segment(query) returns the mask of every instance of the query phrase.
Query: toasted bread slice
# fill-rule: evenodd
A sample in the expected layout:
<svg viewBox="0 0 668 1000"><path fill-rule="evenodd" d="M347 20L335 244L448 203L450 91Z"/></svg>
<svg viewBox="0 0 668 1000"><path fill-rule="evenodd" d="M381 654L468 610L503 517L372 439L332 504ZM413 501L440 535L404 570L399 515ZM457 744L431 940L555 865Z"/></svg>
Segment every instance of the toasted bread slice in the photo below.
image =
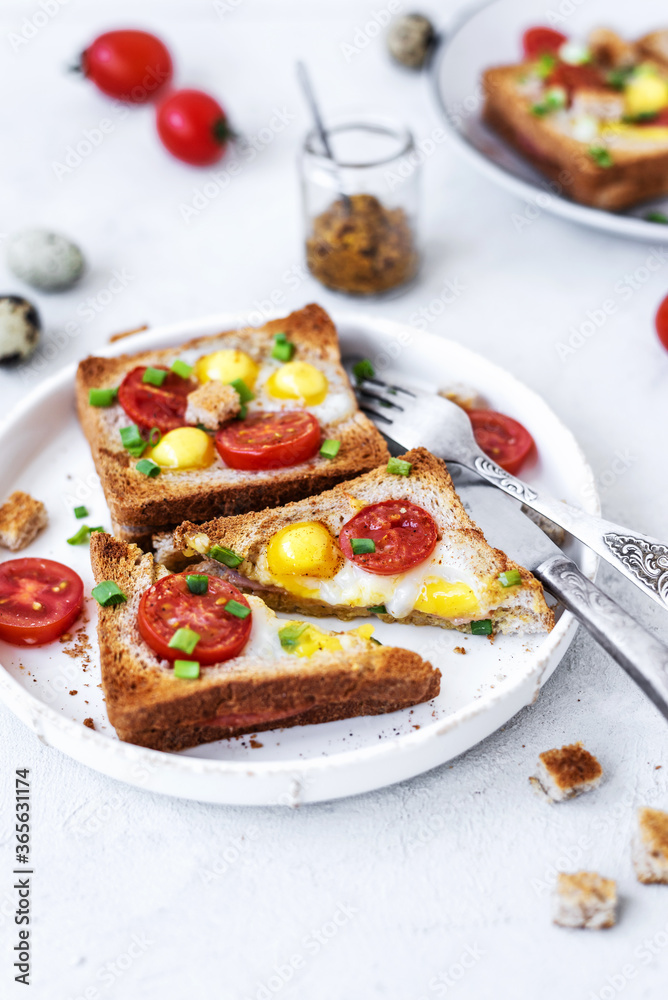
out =
<svg viewBox="0 0 668 1000"><path fill-rule="evenodd" d="M91 540L91 560L96 581L113 580L128 598L125 603L99 609L98 629L103 687L109 718L120 739L156 749L172 751L249 732L329 721L356 716L389 713L434 698L440 690L440 671L412 651L377 645L351 632L337 634L343 649L318 651L305 657L284 653L275 639L280 622L258 597L249 597L253 615L253 629L245 652L231 660L203 668L197 680L178 679L168 662L159 658L141 637L136 620L140 596L168 571L136 546L107 534L97 533ZM200 571L216 573L223 569L217 563Z"/></svg>
<svg viewBox="0 0 668 1000"><path fill-rule="evenodd" d="M401 456L412 465L409 477L390 473L385 465L315 497L271 510L212 521L199 526L186 521L174 532L172 549L189 556L207 555L214 544L230 550L243 560L228 575L238 586L257 593L273 609L317 615L333 614L345 620L374 613L368 609L383 605L389 613L379 614L385 620L471 631L471 622L491 619L494 630L509 633L550 631L554 623L553 614L546 604L540 582L500 551L492 548L462 507L445 464L421 447ZM337 540L342 526L366 506L390 500L408 501L424 509L436 523L438 541L430 557L407 573L395 576L371 574L341 556ZM317 580L310 576L278 578L270 569L267 554L269 540L284 526L319 521L331 534L333 551L339 554L341 567L333 578ZM505 587L499 580L500 574L518 572L521 583ZM447 595L442 606L433 595L440 593ZM429 594L435 600L423 601Z"/></svg>
<svg viewBox="0 0 668 1000"><path fill-rule="evenodd" d="M608 210L620 210L642 201L668 194L668 129L662 129L666 137L656 140L656 132L623 124L608 122L601 136L593 136L584 141L579 141L573 118L564 111L537 117L531 110L538 99L524 88L528 64L495 67L486 71L483 78L486 97L483 116L488 125L545 175L556 183L555 193L568 195L580 203ZM612 92L593 93L587 97L603 118L608 115L607 105L617 97L623 110L623 97ZM609 165L601 165L592 153L604 148L610 159Z"/></svg>
<svg viewBox="0 0 668 1000"><path fill-rule="evenodd" d="M196 521L268 507L314 494L376 465L388 456L384 440L370 420L359 409L341 362L336 330L327 313L314 303L280 320L271 321L261 328L247 328L196 339L178 347L110 358L89 357L80 363L77 375L76 398L80 422L86 435L110 510L114 534L145 546L154 532L174 527L187 518ZM294 466L264 471L241 471L227 467L218 456L209 468L178 471L163 470L155 479L136 472L137 461L123 447L118 430L132 422L118 403L101 409L88 404L90 388L115 388L129 371L138 365L169 366L179 357L191 363L201 356L223 349L242 349L266 370L275 370L280 364L270 358L276 333L282 332L296 347L295 358L310 363L325 373L331 392L320 406L308 408L319 420L324 438L339 439L341 447L333 460L320 455ZM299 408L298 402L270 400L258 385L255 400L248 409Z"/></svg>

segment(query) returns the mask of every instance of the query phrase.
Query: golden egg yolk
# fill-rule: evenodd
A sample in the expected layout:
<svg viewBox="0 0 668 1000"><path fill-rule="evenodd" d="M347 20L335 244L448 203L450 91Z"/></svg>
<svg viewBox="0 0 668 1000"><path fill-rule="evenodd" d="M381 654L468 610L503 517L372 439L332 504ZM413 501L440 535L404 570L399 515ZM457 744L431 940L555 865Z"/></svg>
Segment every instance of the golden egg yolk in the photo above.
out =
<svg viewBox="0 0 668 1000"><path fill-rule="evenodd" d="M269 571L274 577L293 576L311 576L329 580L336 574L342 562L342 555L335 540L327 528L321 522L305 522L286 526L271 537L267 549L267 562Z"/></svg>
<svg viewBox="0 0 668 1000"><path fill-rule="evenodd" d="M253 359L245 352L235 349L225 349L201 357L195 364L194 372L199 381L203 383L214 380L229 383L238 379L242 379L248 388L252 390L258 375L259 367Z"/></svg>
<svg viewBox="0 0 668 1000"><path fill-rule="evenodd" d="M306 362L300 361L292 361L283 365L274 372L267 381L266 386L267 392L276 398L283 399L298 399L308 406L316 406L324 400L328 391L328 383L324 374L316 367Z"/></svg>
<svg viewBox="0 0 668 1000"><path fill-rule="evenodd" d="M668 105L668 83L659 76L647 73L630 80L625 89L624 96L626 112L631 117L658 112Z"/></svg>
<svg viewBox="0 0 668 1000"><path fill-rule="evenodd" d="M467 617L480 612L479 603L473 590L463 582L449 582L442 579L430 578L423 583L416 602L414 606L415 610L445 618Z"/></svg>
<svg viewBox="0 0 668 1000"><path fill-rule="evenodd" d="M305 630L300 634L290 652L300 657L308 657L320 651L339 651L343 649L342 637L338 634L325 633L315 625L309 624ZM355 629L347 631L344 635L358 637L367 641L371 638L374 629L374 625L366 624ZM289 623L298 625L301 623Z"/></svg>
<svg viewBox="0 0 668 1000"><path fill-rule="evenodd" d="M166 433L157 445L151 449L150 456L154 462L163 468L174 469L199 469L208 467L213 463L215 456L215 451L212 439L209 435L200 429L192 427L180 427Z"/></svg>

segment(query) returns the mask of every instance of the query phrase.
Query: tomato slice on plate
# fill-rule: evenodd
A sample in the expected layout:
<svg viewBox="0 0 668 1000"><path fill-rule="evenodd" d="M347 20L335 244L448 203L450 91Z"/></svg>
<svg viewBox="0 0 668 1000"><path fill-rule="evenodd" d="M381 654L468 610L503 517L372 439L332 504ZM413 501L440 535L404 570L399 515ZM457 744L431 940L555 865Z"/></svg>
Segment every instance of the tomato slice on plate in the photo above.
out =
<svg viewBox="0 0 668 1000"><path fill-rule="evenodd" d="M215 438L216 447L223 461L232 468L244 470L263 470L293 466L312 458L319 450L321 443L321 428L315 417L306 411L257 412L240 421L230 423L219 430Z"/></svg>
<svg viewBox="0 0 668 1000"><path fill-rule="evenodd" d="M438 531L435 521L427 511L415 504L402 500L391 500L370 505L364 508L342 527L339 537L339 544L346 558L360 566L366 571L379 575L394 575L406 572L427 559L434 549L438 538ZM375 545L375 551L370 553L353 554L352 539L371 539Z"/></svg>
<svg viewBox="0 0 668 1000"><path fill-rule="evenodd" d="M141 366L133 369L125 376L118 390L118 400L129 418L142 428L147 429L158 427L162 433L186 425L185 416L187 405L187 395L197 387L197 383L191 379L185 379L160 366L155 366L158 370L168 372L166 379L160 387L142 381L146 366Z"/></svg>
<svg viewBox="0 0 668 1000"><path fill-rule="evenodd" d="M578 90L589 89L612 89L607 82L601 70L597 67L590 64L572 65L559 62L550 73L547 83L551 86L560 86L564 88L570 99Z"/></svg>
<svg viewBox="0 0 668 1000"><path fill-rule="evenodd" d="M81 578L71 568L52 560L27 557L0 563L0 639L17 646L41 645L55 640L71 626L82 609L84 588Z"/></svg>
<svg viewBox="0 0 668 1000"><path fill-rule="evenodd" d="M528 59L535 59L544 54L556 55L562 44L568 40L566 35L552 28L538 26L527 29L524 33L522 39L524 55Z"/></svg>
<svg viewBox="0 0 668 1000"><path fill-rule="evenodd" d="M661 303L657 311L655 321L657 333L660 340L664 348L668 349L668 296L666 296Z"/></svg>
<svg viewBox="0 0 668 1000"><path fill-rule="evenodd" d="M239 654L248 641L252 625L252 613L243 619L225 610L226 602L233 600L249 609L247 600L236 587L217 577L209 576L207 593L195 594L190 592L184 575L176 574L161 579L141 596L138 613L138 627L143 638L158 655L170 660L191 659L205 665L225 661ZM191 655L168 646L177 629L186 627L198 633L200 637Z"/></svg>
<svg viewBox="0 0 668 1000"><path fill-rule="evenodd" d="M535 448L534 440L521 423L505 415L491 410L471 410L468 414L471 420L475 438L480 448L494 461L510 474L517 474L526 460Z"/></svg>

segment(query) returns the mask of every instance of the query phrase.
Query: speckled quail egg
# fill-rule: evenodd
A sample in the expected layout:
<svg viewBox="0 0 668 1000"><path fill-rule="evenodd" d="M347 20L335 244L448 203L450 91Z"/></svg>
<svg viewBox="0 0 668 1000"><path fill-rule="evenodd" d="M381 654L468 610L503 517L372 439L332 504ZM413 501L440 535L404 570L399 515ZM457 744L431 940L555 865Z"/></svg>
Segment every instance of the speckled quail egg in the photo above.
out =
<svg viewBox="0 0 668 1000"><path fill-rule="evenodd" d="M33 352L38 342L41 330L41 324L37 309L28 301L16 295L0 296L0 362L16 361L28 358Z"/></svg>
<svg viewBox="0 0 668 1000"><path fill-rule="evenodd" d="M390 27L387 37L387 43L390 54L395 60L403 65L412 69L418 69L425 65L435 38L435 32L432 24L425 16L418 14L410 14L396 19Z"/></svg>
<svg viewBox="0 0 668 1000"><path fill-rule="evenodd" d="M84 271L84 258L79 248L67 238L57 233L41 229L32 229L15 233L9 238L7 248L7 263L12 272L25 283L44 291L60 291L69 288L78 281Z"/></svg>

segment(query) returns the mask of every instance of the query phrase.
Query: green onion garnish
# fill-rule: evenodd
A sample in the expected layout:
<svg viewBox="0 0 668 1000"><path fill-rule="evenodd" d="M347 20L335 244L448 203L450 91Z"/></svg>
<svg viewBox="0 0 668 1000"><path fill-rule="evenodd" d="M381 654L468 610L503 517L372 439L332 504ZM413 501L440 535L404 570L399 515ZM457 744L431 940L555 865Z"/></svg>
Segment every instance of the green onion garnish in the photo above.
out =
<svg viewBox="0 0 668 1000"><path fill-rule="evenodd" d="M300 623L298 622L287 625L279 630L278 635L282 648L287 649L294 649L298 644L299 639L308 628L308 623Z"/></svg>
<svg viewBox="0 0 668 1000"><path fill-rule="evenodd" d="M162 369L155 368L148 366L146 369L142 377L142 382L144 383L153 385L158 387L162 386L167 376L168 372Z"/></svg>
<svg viewBox="0 0 668 1000"><path fill-rule="evenodd" d="M191 593L196 594L205 594L208 590L208 576L201 574L190 574L186 576L187 586Z"/></svg>
<svg viewBox="0 0 668 1000"><path fill-rule="evenodd" d="M105 407L109 406L115 402L117 397L118 389L114 388L103 389L99 388L92 388L89 392L89 404L98 407Z"/></svg>
<svg viewBox="0 0 668 1000"><path fill-rule="evenodd" d="M294 344L288 341L284 333L278 333L274 339L274 345L272 351L271 356L276 359L283 362L289 362L292 358L296 349Z"/></svg>
<svg viewBox="0 0 668 1000"><path fill-rule="evenodd" d="M239 412L236 419L243 420L247 417L248 409L246 404L241 404Z"/></svg>
<svg viewBox="0 0 668 1000"><path fill-rule="evenodd" d="M241 404L244 404L254 399L254 393L249 388L243 379L239 378L228 383L238 392Z"/></svg>
<svg viewBox="0 0 668 1000"><path fill-rule="evenodd" d="M152 427L149 433L149 442L152 447L157 446L161 440L162 434L158 427Z"/></svg>
<svg viewBox="0 0 668 1000"><path fill-rule="evenodd" d="M207 554L212 558L222 563L230 568L235 568L243 562L243 558L230 549L216 544L214 544Z"/></svg>
<svg viewBox="0 0 668 1000"><path fill-rule="evenodd" d="M379 604L381 605L372 606L367 609L369 612L377 614L387 614L387 610L385 604Z"/></svg>
<svg viewBox="0 0 668 1000"><path fill-rule="evenodd" d="M658 211L652 211L647 213L644 217L646 221L663 224L668 224L668 215Z"/></svg>
<svg viewBox="0 0 668 1000"><path fill-rule="evenodd" d="M79 519L88 515L89 511L85 506L77 506L73 511L75 518Z"/></svg>
<svg viewBox="0 0 668 1000"><path fill-rule="evenodd" d="M372 539L366 538L351 538L351 546L353 555L373 553L376 551L375 543Z"/></svg>
<svg viewBox="0 0 668 1000"><path fill-rule="evenodd" d="M174 660L174 676L183 679L195 679L199 677L200 671L200 662L184 660Z"/></svg>
<svg viewBox="0 0 668 1000"><path fill-rule="evenodd" d="M369 639L370 642L378 646L382 646L383 644L378 640L372 636L370 636Z"/></svg>
<svg viewBox="0 0 668 1000"><path fill-rule="evenodd" d="M588 153L592 160L599 166L606 169L612 166L614 161L609 151L605 147L599 146L592 146L588 148Z"/></svg>
<svg viewBox="0 0 668 1000"><path fill-rule="evenodd" d="M538 76L543 79L547 78L553 70L557 60L555 56L545 53L539 57L539 58L535 66L535 71Z"/></svg>
<svg viewBox="0 0 668 1000"><path fill-rule="evenodd" d="M170 370L175 374L184 379L188 378L192 374L193 367L180 359L176 359L172 364Z"/></svg>
<svg viewBox="0 0 668 1000"><path fill-rule="evenodd" d="M407 477L410 476L412 468L412 463L397 458L391 457L386 468L388 473Z"/></svg>
<svg viewBox="0 0 668 1000"><path fill-rule="evenodd" d="M153 478L160 474L160 466L151 459L143 458L136 464L136 471L147 476L148 478Z"/></svg>
<svg viewBox="0 0 668 1000"><path fill-rule="evenodd" d="M193 652L200 638L199 634L187 627L183 627L176 630L169 642L169 647L182 651L189 655Z"/></svg>
<svg viewBox="0 0 668 1000"><path fill-rule="evenodd" d="M320 453L323 457L330 459L334 459L337 455L340 449L341 442L337 439L327 439L321 444Z"/></svg>
<svg viewBox="0 0 668 1000"><path fill-rule="evenodd" d="M520 572L517 570L511 570L500 573L498 577L499 582L501 583L503 587L509 587L521 584L522 580Z"/></svg>
<svg viewBox="0 0 668 1000"><path fill-rule="evenodd" d="M630 67L625 68L618 68L610 70L607 74L606 79L607 83L616 90L623 90L628 82L634 70Z"/></svg>
<svg viewBox="0 0 668 1000"><path fill-rule="evenodd" d="M471 633L477 635L490 635L493 631L492 621L488 619L471 622Z"/></svg>
<svg viewBox="0 0 668 1000"><path fill-rule="evenodd" d="M136 423L120 429L121 442L128 452L134 457L140 457L147 446L147 442L142 439L139 428Z"/></svg>
<svg viewBox="0 0 668 1000"><path fill-rule="evenodd" d="M100 582L97 586L92 589L92 595L102 607L107 607L123 603L127 601L127 596L123 593L115 582L107 580Z"/></svg>
<svg viewBox="0 0 668 1000"><path fill-rule="evenodd" d="M245 619L251 614L251 609L233 599L229 599L224 606L224 610L236 617L240 619Z"/></svg>
<svg viewBox="0 0 668 1000"><path fill-rule="evenodd" d="M82 544L88 541L91 529L87 525L83 524L74 535L67 539L67 543L71 545L77 545Z"/></svg>
<svg viewBox="0 0 668 1000"><path fill-rule="evenodd" d="M358 381L360 381L373 378L375 374L374 368L371 362L367 359L363 359L353 365L352 370L355 377Z"/></svg>
<svg viewBox="0 0 668 1000"><path fill-rule="evenodd" d="M106 529L102 526L94 526L96 527L91 527L89 530L91 534L94 533L106 533Z"/></svg>

